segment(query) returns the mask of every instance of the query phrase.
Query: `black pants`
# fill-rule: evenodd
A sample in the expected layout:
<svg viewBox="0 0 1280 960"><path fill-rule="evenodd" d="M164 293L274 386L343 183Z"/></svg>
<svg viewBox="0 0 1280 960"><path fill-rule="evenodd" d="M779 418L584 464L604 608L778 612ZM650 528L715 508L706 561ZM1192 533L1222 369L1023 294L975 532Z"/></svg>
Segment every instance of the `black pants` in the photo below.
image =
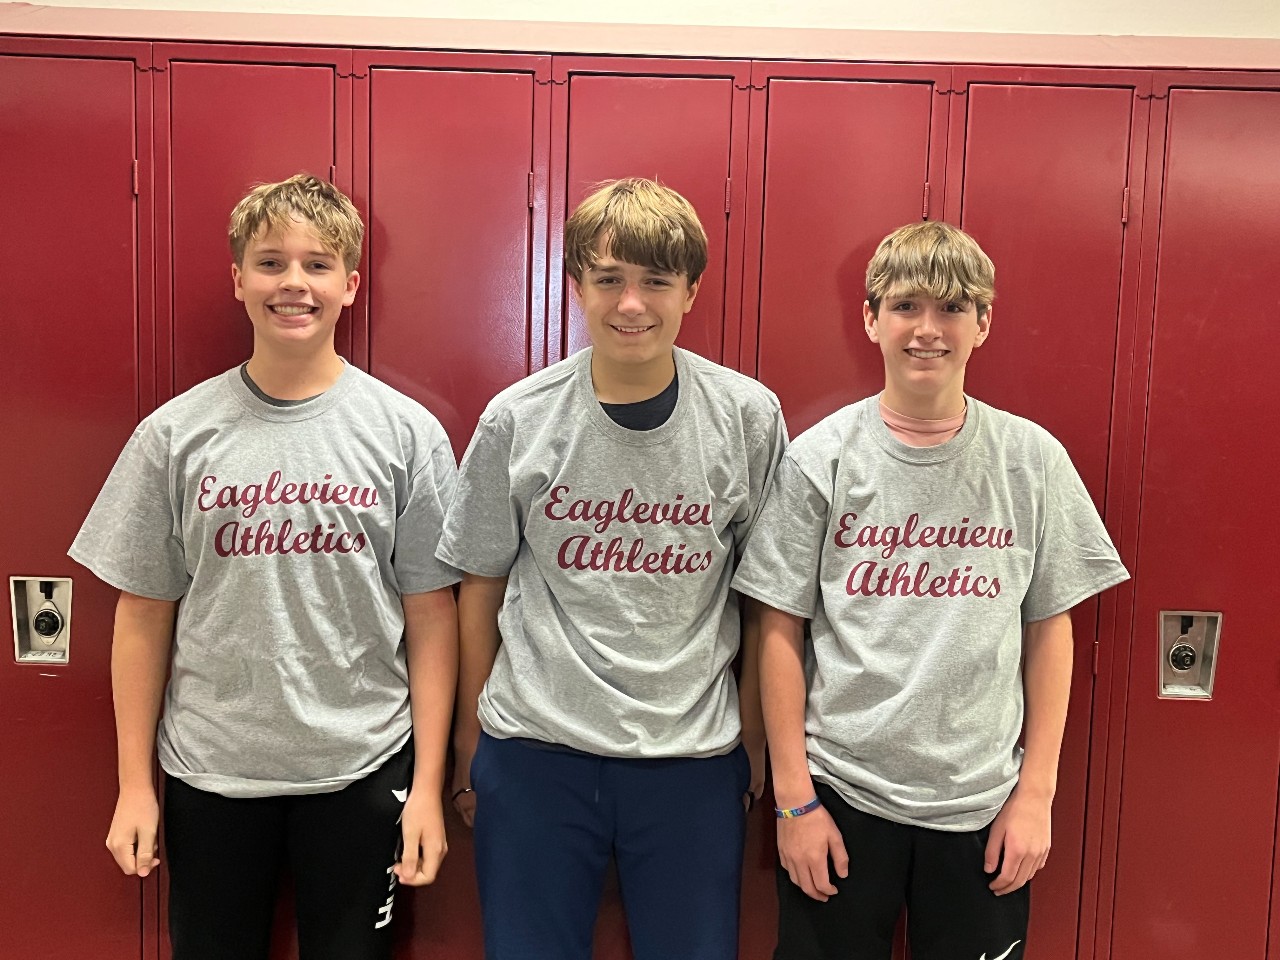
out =
<svg viewBox="0 0 1280 960"><path fill-rule="evenodd" d="M774 960L890 960L895 924L905 904L907 912L911 960L1021 960L1024 954L1030 907L1030 884L998 898L987 886L996 875L983 872L984 854L990 828L958 833L905 825L857 811L824 784L817 784L817 793L841 832L850 859L849 876L842 880L831 870L830 876L839 893L824 903L809 898L779 869L779 941Z"/></svg>
<svg viewBox="0 0 1280 960"><path fill-rule="evenodd" d="M194 788L175 778L166 778L164 824L169 883L169 928L174 960L267 960L280 868L287 862L293 872L300 953L303 960L388 960L391 956L390 922L395 880L391 869L398 858L403 798L412 778L412 740L375 772L337 792L299 796L229 798Z"/></svg>

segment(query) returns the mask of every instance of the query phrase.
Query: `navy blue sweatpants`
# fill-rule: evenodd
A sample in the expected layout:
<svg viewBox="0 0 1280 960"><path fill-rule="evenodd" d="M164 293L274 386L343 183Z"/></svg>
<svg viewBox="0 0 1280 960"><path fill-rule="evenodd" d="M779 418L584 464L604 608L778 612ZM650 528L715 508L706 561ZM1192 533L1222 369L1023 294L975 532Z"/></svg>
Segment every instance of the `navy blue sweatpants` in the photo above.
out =
<svg viewBox="0 0 1280 960"><path fill-rule="evenodd" d="M745 815L742 798L749 786L749 763L742 747L725 756L708 758L626 759L602 757L515 739L501 740L482 734L471 770L471 782L476 794L475 843L487 960L590 960L594 925L609 857L615 856L634 960L736 960Z"/></svg>

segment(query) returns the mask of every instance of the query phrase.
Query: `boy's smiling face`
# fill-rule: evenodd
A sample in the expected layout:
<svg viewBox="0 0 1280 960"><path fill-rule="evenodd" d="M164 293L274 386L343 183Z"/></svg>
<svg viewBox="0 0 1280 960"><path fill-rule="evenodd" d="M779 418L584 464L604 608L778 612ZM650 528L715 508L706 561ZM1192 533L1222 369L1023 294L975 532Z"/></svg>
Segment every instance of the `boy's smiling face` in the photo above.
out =
<svg viewBox="0 0 1280 960"><path fill-rule="evenodd" d="M341 256L326 245L307 222L295 219L284 230L257 235L246 245L241 264L232 264L235 297L244 304L255 331L255 345L272 345L289 349L322 347L332 342L335 327L343 309L354 301L360 278L357 272L347 273Z"/></svg>
<svg viewBox="0 0 1280 960"><path fill-rule="evenodd" d="M885 402L890 408L907 415L937 414L942 417L956 415L962 410L965 368L972 351L984 342L990 332L991 314L990 306L980 314L977 306L969 301L942 301L925 295L909 294L883 297L877 312L864 303L864 328L869 339L880 346L885 366Z"/></svg>
<svg viewBox="0 0 1280 960"><path fill-rule="evenodd" d="M616 259L604 251L598 251L596 260L583 274L581 282L573 281L573 287L580 301L595 355L611 363L622 365L645 365L656 361L668 363L684 316L692 308L699 284L689 284L687 277Z"/></svg>

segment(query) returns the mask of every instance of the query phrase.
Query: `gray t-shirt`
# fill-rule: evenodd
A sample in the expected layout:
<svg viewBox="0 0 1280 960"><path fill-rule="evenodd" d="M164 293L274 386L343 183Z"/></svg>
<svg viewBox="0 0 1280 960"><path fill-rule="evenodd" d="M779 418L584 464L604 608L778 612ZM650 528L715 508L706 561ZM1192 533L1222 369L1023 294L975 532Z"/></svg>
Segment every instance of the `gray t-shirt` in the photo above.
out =
<svg viewBox="0 0 1280 960"><path fill-rule="evenodd" d="M499 621L502 644L478 706L482 727L495 738L525 737L608 757L716 756L733 750L740 736L737 690L729 666L740 644L737 599L728 589L736 554L745 542L786 439L778 399L752 379L677 348L679 398L668 422L649 431L629 431L606 416L592 389L589 348L510 387L489 403L462 463L458 491L446 521L438 556L454 566L480 576L510 576Z"/></svg>
<svg viewBox="0 0 1280 960"><path fill-rule="evenodd" d="M806 648L808 757L811 773L862 811L900 822L953 831L980 829L994 818L1016 783L1022 755L1018 742L1023 717L1022 624L1056 615L1128 577L1085 488L1061 445L1039 426L971 399L961 433L942 445L921 448L905 445L889 434L873 397L840 410L797 438L785 456L732 586L776 608L813 621Z"/></svg>
<svg viewBox="0 0 1280 960"><path fill-rule="evenodd" d="M327 792L369 774L407 741L411 728L400 596L450 586L460 575L433 556L457 474L447 437L437 421L420 405L348 364L334 387L303 405L280 407L257 398L236 369L204 382L160 408L140 424L122 453L69 552L112 586L146 597L181 601L158 741L158 757L165 772L203 790L239 797Z"/></svg>

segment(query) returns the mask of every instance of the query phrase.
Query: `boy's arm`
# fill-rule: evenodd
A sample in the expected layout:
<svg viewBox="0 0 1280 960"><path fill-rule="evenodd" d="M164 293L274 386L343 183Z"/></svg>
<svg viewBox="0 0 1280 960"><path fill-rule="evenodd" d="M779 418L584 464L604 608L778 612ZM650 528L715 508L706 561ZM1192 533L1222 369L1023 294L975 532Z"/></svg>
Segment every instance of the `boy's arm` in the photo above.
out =
<svg viewBox="0 0 1280 960"><path fill-rule="evenodd" d="M760 637L762 604L754 598L743 597L741 644L741 664L738 684L740 713L742 729L742 742L750 760L749 806L762 796L764 787L766 752L766 741L760 691Z"/></svg>
<svg viewBox="0 0 1280 960"><path fill-rule="evenodd" d="M805 737L805 711L807 690L804 669L803 618L763 605L761 619L761 691L764 717L772 763L775 802L780 809L798 808L808 803L817 796L808 770ZM829 855L840 878L848 876L849 859L840 833L829 813L821 806L807 814L778 821L777 834L780 861L792 881L815 900L825 901L837 892L829 877L827 860Z"/></svg>
<svg viewBox="0 0 1280 960"><path fill-rule="evenodd" d="M987 873L1001 872L989 885L998 896L1019 889L1046 865L1051 843L1051 809L1056 789L1058 765L1070 693L1073 647L1070 610L1042 620L1027 623L1024 632L1023 682L1025 705L1024 738L1025 752L1017 785L992 824L983 867Z"/></svg>
<svg viewBox="0 0 1280 960"><path fill-rule="evenodd" d="M116 607L111 659L111 672L117 734L119 793L106 844L124 874L146 877L159 862L156 855L159 809L153 774L157 728L168 671L177 601L151 599L122 591Z"/></svg>
<svg viewBox="0 0 1280 960"><path fill-rule="evenodd" d="M406 885L417 886L432 883L447 850L443 819L442 796L444 769L457 669L457 612L451 585L435 590L402 596L414 744L414 776L401 819L404 847L401 860L395 867L397 878Z"/></svg>
<svg viewBox="0 0 1280 960"><path fill-rule="evenodd" d="M454 732L455 767L452 790L455 807L468 826L472 826L475 809L475 794L471 790L470 769L481 731L478 715L478 699L492 670L501 640L498 625L498 616L506 593L507 577L486 577L464 573L458 600L460 656L457 699Z"/></svg>

